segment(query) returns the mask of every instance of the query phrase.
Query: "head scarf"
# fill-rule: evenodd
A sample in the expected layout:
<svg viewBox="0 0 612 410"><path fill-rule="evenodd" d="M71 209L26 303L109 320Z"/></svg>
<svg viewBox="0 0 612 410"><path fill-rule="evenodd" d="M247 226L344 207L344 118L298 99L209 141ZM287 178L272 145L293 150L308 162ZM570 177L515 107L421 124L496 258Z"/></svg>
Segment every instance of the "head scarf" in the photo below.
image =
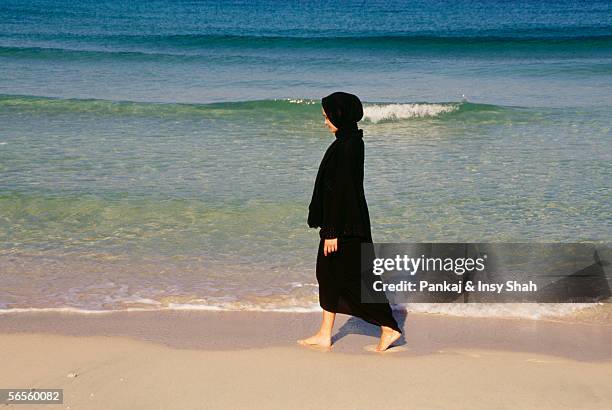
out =
<svg viewBox="0 0 612 410"><path fill-rule="evenodd" d="M330 121L339 130L335 132L336 136L347 134L352 134L358 132L357 122L361 120L363 116L363 107L359 98L355 95L344 92L335 92L323 98L322 99L322 106Z"/></svg>

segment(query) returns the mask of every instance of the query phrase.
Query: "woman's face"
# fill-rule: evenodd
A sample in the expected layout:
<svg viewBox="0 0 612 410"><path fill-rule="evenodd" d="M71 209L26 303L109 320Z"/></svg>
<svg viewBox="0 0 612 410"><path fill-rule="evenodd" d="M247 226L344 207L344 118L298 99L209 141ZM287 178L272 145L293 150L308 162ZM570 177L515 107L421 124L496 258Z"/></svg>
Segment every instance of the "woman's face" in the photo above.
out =
<svg viewBox="0 0 612 410"><path fill-rule="evenodd" d="M322 107L322 111L325 121L325 125L329 128L332 133L334 133L338 130L329 119L323 108Z"/></svg>

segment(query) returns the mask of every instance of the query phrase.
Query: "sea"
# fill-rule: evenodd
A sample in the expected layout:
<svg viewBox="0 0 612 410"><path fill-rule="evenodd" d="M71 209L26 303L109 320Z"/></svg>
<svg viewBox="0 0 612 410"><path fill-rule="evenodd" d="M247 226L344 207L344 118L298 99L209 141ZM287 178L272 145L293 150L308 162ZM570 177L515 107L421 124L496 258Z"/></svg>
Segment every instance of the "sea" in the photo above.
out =
<svg viewBox="0 0 612 410"><path fill-rule="evenodd" d="M315 265L319 234L306 225L308 206L319 161L334 137L324 125L320 99L336 90L355 93L364 103L365 187L375 242L610 242L612 230L612 2L527 0L309 1L80 0L3 0L0 4L0 313L56 309L94 314L120 310L183 309L310 312L319 310ZM513 316L535 318L569 315L592 304L413 304L405 307L409 311L477 316Z"/></svg>

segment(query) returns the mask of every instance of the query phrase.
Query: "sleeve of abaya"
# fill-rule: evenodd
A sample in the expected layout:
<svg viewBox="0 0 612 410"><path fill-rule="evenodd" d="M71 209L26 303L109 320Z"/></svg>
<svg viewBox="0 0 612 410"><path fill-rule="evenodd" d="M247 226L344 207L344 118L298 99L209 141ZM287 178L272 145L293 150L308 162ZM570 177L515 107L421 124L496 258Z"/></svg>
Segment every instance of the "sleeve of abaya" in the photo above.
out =
<svg viewBox="0 0 612 410"><path fill-rule="evenodd" d="M363 167L363 144L361 140L356 139L344 143L337 151L330 183L326 185L323 204L323 222L319 233L321 238L332 239L348 232L359 232L362 227L361 214L359 208L359 194L360 174L359 169Z"/></svg>

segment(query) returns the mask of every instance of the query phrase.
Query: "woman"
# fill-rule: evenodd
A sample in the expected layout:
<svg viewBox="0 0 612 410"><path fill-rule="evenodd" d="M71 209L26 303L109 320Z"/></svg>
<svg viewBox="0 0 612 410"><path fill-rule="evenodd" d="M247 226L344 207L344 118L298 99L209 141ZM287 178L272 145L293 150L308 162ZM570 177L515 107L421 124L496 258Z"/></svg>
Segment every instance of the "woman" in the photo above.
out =
<svg viewBox="0 0 612 410"><path fill-rule="evenodd" d="M364 155L363 131L356 126L363 116L363 107L358 97L350 93L336 92L322 99L322 110L326 125L336 137L325 153L318 170L311 202L309 206L308 225L312 228L320 227L320 238L316 266L316 274L319 285L319 301L324 313L321 326L316 335L297 341L301 344L326 348L331 348L331 335L336 312L359 317L371 323L381 326L381 337L375 351L384 351L401 336L401 330L394 318L389 303L362 303L361 296L362 277L361 272L361 243L372 243L369 215L363 187Z"/></svg>

